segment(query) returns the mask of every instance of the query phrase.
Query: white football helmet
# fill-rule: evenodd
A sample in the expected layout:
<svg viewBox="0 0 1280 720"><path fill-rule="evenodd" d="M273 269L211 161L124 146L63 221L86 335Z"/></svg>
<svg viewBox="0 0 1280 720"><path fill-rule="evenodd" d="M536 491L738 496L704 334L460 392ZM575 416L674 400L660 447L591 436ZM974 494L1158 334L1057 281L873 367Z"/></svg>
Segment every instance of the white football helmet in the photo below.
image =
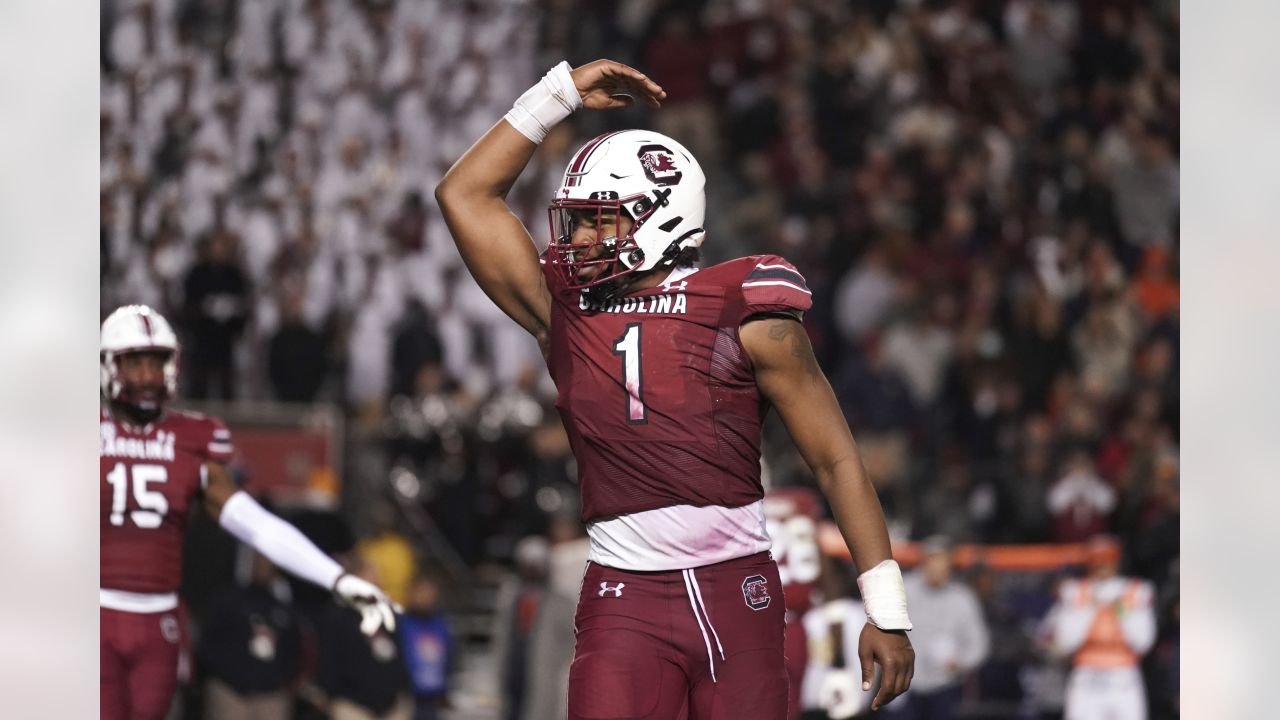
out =
<svg viewBox="0 0 1280 720"><path fill-rule="evenodd" d="M127 305L115 310L102 324L100 349L101 387L103 395L109 400L130 401L125 384L121 379L117 362L117 357L130 353L147 351L167 353L164 371L166 399L176 396L180 349L177 337L170 325L159 313L144 305Z"/></svg>
<svg viewBox="0 0 1280 720"><path fill-rule="evenodd" d="M683 248L698 248L704 239L705 175L694 157L682 144L662 134L644 130L626 130L602 135L586 143L572 158L549 209L552 241L546 257L561 270L569 287L618 286L617 280L626 274L672 265ZM626 237L596 235L594 243L572 243L573 231L579 221L593 217L597 228L601 216L625 212L633 221L633 227ZM579 272L590 266L603 266L603 270L587 281L579 281ZM605 253L592 258L594 246L604 246Z"/></svg>

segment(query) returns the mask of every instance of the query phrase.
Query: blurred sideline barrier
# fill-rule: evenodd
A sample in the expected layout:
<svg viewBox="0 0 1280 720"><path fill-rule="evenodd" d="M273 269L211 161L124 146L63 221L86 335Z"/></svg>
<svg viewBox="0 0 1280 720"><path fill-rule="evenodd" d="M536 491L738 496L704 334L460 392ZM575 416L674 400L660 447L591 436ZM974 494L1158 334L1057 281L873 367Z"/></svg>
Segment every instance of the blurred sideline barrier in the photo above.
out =
<svg viewBox="0 0 1280 720"><path fill-rule="evenodd" d="M1086 545L1082 543L1065 544L995 545L961 544L953 548L953 563L960 568L968 568L979 565L1002 571L1050 571L1085 564ZM818 538L820 547L824 554L841 559L851 560L851 554L834 522L827 521L820 526ZM895 542L892 547L894 559L906 568L916 565L924 558L921 542Z"/></svg>

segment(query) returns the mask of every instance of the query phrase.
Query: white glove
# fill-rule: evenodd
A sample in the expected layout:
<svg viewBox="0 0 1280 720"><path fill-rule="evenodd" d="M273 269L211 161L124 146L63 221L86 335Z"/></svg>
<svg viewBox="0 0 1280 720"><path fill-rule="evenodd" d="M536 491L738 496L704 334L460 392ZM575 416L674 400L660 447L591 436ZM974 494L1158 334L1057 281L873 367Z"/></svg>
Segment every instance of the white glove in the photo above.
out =
<svg viewBox="0 0 1280 720"><path fill-rule="evenodd" d="M404 612L401 608L393 602L376 586L356 576L344 573L335 582L333 590L341 602L359 611L362 615L361 630L366 636L373 636L384 625L388 632L395 632L395 612Z"/></svg>

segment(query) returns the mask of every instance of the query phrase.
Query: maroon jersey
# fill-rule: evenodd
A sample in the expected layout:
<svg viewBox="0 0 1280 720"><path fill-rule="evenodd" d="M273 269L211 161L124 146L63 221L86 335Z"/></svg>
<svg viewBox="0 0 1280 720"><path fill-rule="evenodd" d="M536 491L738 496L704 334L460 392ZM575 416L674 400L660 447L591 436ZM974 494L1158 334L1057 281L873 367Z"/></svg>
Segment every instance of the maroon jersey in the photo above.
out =
<svg viewBox="0 0 1280 720"><path fill-rule="evenodd" d="M100 412L101 443L100 463L100 588L142 593L174 593L179 586L183 537L191 502L203 486L203 466L206 461L227 462L233 453L230 432L220 420L192 413L171 410L145 428L136 428L114 419L105 407Z"/></svg>
<svg viewBox="0 0 1280 720"><path fill-rule="evenodd" d="M822 516L822 503L817 493L809 488L797 487L785 487L771 490L765 497L764 508L767 530L773 544L771 551L778 565L787 609L791 613L796 613L796 618L811 609L814 602L813 595L821 575L821 554L817 536L818 522Z"/></svg>
<svg viewBox="0 0 1280 720"><path fill-rule="evenodd" d="M559 392L556 401L577 461L584 520L681 504L738 507L761 499L759 456L761 422L768 408L758 393L750 360L739 339L739 327L746 318L759 313L804 313L812 303L802 275L791 265L777 256L750 256L688 273L674 272L665 284L593 306L580 292L566 288L561 275L544 260L544 273L553 298L548 365Z"/></svg>

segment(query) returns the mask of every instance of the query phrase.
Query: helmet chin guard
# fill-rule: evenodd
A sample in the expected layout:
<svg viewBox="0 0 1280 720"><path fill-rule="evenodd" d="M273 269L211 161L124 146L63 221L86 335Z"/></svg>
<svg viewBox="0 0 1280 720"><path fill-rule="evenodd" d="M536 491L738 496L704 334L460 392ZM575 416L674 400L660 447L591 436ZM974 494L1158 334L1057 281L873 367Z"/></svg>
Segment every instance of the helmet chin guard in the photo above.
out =
<svg viewBox="0 0 1280 720"><path fill-rule="evenodd" d="M548 210L552 241L547 254L550 262L561 272L568 288L588 291L594 301L606 299L623 288L626 276L671 265L684 247L699 247L705 234L702 227L705 211L705 178L696 160L681 144L661 134L639 130L628 130L595 137L576 153ZM603 233L611 224L615 229L624 215L633 222L624 236Z"/></svg>

